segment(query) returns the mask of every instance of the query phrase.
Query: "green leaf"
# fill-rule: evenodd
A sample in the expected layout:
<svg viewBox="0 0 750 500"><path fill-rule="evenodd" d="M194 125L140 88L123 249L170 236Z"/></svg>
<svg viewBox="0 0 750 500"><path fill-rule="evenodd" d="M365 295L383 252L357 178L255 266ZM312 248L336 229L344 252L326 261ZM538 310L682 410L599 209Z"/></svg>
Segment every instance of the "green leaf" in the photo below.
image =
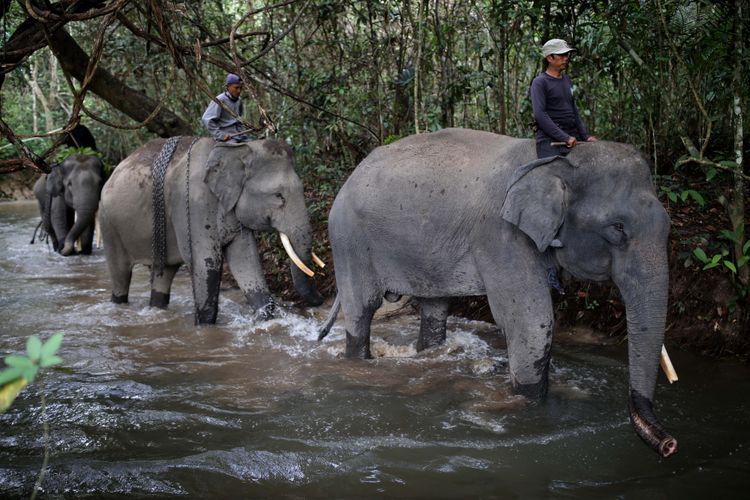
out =
<svg viewBox="0 0 750 500"><path fill-rule="evenodd" d="M750 240L749 240L743 245L742 250L743 254L748 254L748 250L750 250Z"/></svg>
<svg viewBox="0 0 750 500"><path fill-rule="evenodd" d="M0 386L1 386L20 377L22 372L22 368L18 367L14 367L3 370L0 374Z"/></svg>
<svg viewBox="0 0 750 500"><path fill-rule="evenodd" d="M33 361L27 357L22 355L10 355L5 358L6 365L13 367L25 368L25 367L33 365Z"/></svg>
<svg viewBox="0 0 750 500"><path fill-rule="evenodd" d="M706 181L710 181L717 175L718 171L718 170L714 168L711 168L707 171L706 176Z"/></svg>
<svg viewBox="0 0 750 500"><path fill-rule="evenodd" d="M693 253L698 260L706 264L709 260L707 256L702 248L694 248Z"/></svg>
<svg viewBox="0 0 750 500"><path fill-rule="evenodd" d="M39 369L39 367L35 365L33 365L23 369L22 374L23 378L27 380L30 384L34 379L38 373Z"/></svg>
<svg viewBox="0 0 750 500"><path fill-rule="evenodd" d="M738 269L742 267L747 264L747 262L750 260L750 256L743 256L738 259L737 266Z"/></svg>
<svg viewBox="0 0 750 500"><path fill-rule="evenodd" d="M716 267L720 264L718 262L714 262L712 261L704 266L703 269L704 270L708 270L712 268Z"/></svg>
<svg viewBox="0 0 750 500"><path fill-rule="evenodd" d="M701 194L696 191L690 189L689 193L691 198L702 207L705 205L705 201Z"/></svg>
<svg viewBox="0 0 750 500"><path fill-rule="evenodd" d="M38 336L33 335L28 338L27 343L27 354L31 360L35 361L39 360L41 353L42 344Z"/></svg>
<svg viewBox="0 0 750 500"><path fill-rule="evenodd" d="M46 341L42 347L41 352L41 358L44 359L48 357L52 356L56 354L61 344L64 337L64 333L58 332L51 337Z"/></svg>
<svg viewBox="0 0 750 500"><path fill-rule="evenodd" d="M725 167L733 169L737 169L738 168L738 164L734 161L730 160L724 160L717 163Z"/></svg>
<svg viewBox="0 0 750 500"><path fill-rule="evenodd" d="M44 368L58 364L61 364L64 360L58 356L54 355L51 356L43 357L40 363L40 367Z"/></svg>
<svg viewBox="0 0 750 500"><path fill-rule="evenodd" d="M680 195L680 198L683 202L686 201L690 193L690 191L686 190L687 191L683 191Z"/></svg>
<svg viewBox="0 0 750 500"><path fill-rule="evenodd" d="M735 274L737 273L737 269L733 263L729 261L725 260L723 262L726 267L733 273Z"/></svg>
<svg viewBox="0 0 750 500"><path fill-rule="evenodd" d="M676 203L678 201L678 197L676 193L672 192L668 192L667 194L670 201L671 201L674 203Z"/></svg>

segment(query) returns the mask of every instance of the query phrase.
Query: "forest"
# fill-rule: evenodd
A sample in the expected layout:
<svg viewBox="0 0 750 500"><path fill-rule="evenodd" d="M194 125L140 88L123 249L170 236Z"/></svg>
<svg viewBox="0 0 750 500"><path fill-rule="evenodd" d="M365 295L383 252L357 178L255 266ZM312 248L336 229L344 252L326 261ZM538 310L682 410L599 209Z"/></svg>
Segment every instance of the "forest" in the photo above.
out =
<svg viewBox="0 0 750 500"><path fill-rule="evenodd" d="M341 0L57 0L0 0L2 43L0 51L0 181L23 172L46 172L64 154L61 134L81 122L92 131L106 166L111 170L134 149L152 138L206 134L199 120L209 101L222 90L227 71L243 77L244 124L257 137L280 137L292 147L316 236L315 252L330 263L326 232L328 211L337 192L357 164L376 147L409 136L454 126L519 137L534 136L528 86L542 68L541 45L550 38L563 38L576 49L569 68L577 105L590 132L601 139L633 144L650 160L655 188L671 217L670 258L670 305L667 339L712 355L747 355L750 338L750 242L746 229L748 188L747 129L750 10L744 0L522 0L405 0L363 1ZM555 298L560 322L584 322L615 336L625 334L623 307L612 286L567 281L567 295ZM264 241L263 259L271 262L274 292L284 295L289 286L273 241ZM455 312L478 318L491 318L482 298L470 298L454 305ZM321 291L333 295L333 272L328 270Z"/></svg>

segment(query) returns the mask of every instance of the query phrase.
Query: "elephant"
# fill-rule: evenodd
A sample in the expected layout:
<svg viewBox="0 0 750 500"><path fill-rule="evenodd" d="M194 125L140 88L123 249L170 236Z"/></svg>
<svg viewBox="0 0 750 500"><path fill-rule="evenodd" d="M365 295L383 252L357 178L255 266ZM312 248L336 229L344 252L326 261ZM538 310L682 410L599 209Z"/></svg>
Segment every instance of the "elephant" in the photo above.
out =
<svg viewBox="0 0 750 500"><path fill-rule="evenodd" d="M510 382L515 392L536 401L546 396L554 322L551 288L560 269L581 280L614 281L626 307L629 340L629 415L638 436L665 458L677 451L677 440L665 431L653 412L653 399L666 320L668 288L667 244L670 220L654 191L647 161L633 146L605 141L580 144L567 155L536 159L534 141L465 129L446 129L433 133L414 135L375 149L355 169L336 196L329 215L329 233L338 292L332 309L320 333L321 340L331 327L341 306L345 321L347 358L370 358L369 337L373 313L384 301L408 295L421 301L421 322L417 348L421 349L444 342L449 297L486 295L495 321L506 337Z"/></svg>
<svg viewBox="0 0 750 500"><path fill-rule="evenodd" d="M63 163L52 167L51 173L42 175L35 183L33 190L37 199L44 229L50 236L54 249L66 257L75 253L75 242L80 239L81 253L88 255L92 253L93 239L97 211L104 179L103 165L99 157L78 154L69 156Z"/></svg>
<svg viewBox="0 0 750 500"><path fill-rule="evenodd" d="M172 280L179 267L187 263L193 282L195 324L212 324L217 321L218 301L224 257L247 301L261 317L271 317L276 306L267 286L256 246L255 232L276 229L290 256L301 268L292 265L292 279L297 293L311 306L321 305L322 298L309 279L312 254L311 227L304 200L302 183L295 172L291 148L283 141L266 139L242 143L217 143L211 138L180 137L164 178L166 252L163 269L152 273L150 305L161 308L168 307ZM112 303L127 303L134 264L153 265L152 245L154 212L152 194L154 181L150 168L165 143L165 139L155 139L138 148L118 165L103 188L100 215L105 254L112 283Z"/></svg>

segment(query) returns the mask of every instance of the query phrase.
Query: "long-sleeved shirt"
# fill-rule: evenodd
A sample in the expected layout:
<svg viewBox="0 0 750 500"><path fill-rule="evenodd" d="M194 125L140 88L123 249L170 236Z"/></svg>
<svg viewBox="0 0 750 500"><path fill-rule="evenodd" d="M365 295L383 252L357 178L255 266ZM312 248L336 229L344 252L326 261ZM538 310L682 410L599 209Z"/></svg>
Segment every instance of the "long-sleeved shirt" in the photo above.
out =
<svg viewBox="0 0 750 500"><path fill-rule="evenodd" d="M233 116L215 102L211 101L202 117L202 123L214 139L218 141L223 141L226 134L234 134L243 130L243 127L239 120ZM215 97L238 116L241 116L243 111L243 105L240 97L233 99L226 91Z"/></svg>
<svg viewBox="0 0 750 500"><path fill-rule="evenodd" d="M571 80L566 74L557 79L543 71L534 79L531 86L531 96L533 115L537 125L536 139L537 143L547 141L556 141L565 142L570 135L581 141L586 141L589 136L585 127L582 122L573 97Z"/></svg>

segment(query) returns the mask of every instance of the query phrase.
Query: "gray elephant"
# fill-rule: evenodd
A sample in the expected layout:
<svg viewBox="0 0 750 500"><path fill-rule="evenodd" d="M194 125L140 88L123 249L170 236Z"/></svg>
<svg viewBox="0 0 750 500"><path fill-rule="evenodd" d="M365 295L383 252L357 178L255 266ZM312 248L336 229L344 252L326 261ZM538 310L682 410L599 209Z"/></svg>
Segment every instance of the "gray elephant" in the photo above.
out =
<svg viewBox="0 0 750 500"><path fill-rule="evenodd" d="M80 239L81 253L91 255L95 223L95 218L104 181L103 164L98 157L76 154L67 158L63 163L53 167L50 173L43 175L36 181L33 190L38 201L43 227L50 237L54 249L67 257L75 252L75 242Z"/></svg>
<svg viewBox="0 0 750 500"><path fill-rule="evenodd" d="M151 306L162 307L168 306L173 277L182 263L188 264L193 280L196 324L215 323L218 311L218 298L224 257L249 304L262 315L272 316L274 303L264 277L254 235L256 231L278 230L290 256L300 267L292 266L293 283L299 295L310 305L319 305L323 300L308 277L311 258L311 228L304 201L302 184L294 169L291 149L284 141L261 140L248 143L215 145L214 139L181 137L164 177L166 252L162 271L152 274ZM150 168L166 141L158 138L139 148L119 164L103 188L100 216L106 258L113 285L112 302L127 303L133 265L138 264L152 266L153 177Z"/></svg>
<svg viewBox="0 0 750 500"><path fill-rule="evenodd" d="M664 332L668 290L667 239L671 222L653 190L647 162L633 147L608 141L575 146L567 158L557 157L536 160L534 141L463 129L448 129L433 133L412 136L374 150L354 171L337 195L330 212L329 230L339 294L320 338L330 329L340 303L345 317L347 357L369 358L370 323L383 298L393 300L404 294L421 299L421 326L417 348L423 348L444 341L449 297L486 295L495 321L506 335L511 383L516 392L535 399L546 395L554 320L550 285L556 282L556 273L561 267L579 279L599 281L611 279L617 286L625 302L629 335L630 418L639 436L665 457L677 452L677 441L661 427L651 408Z"/></svg>

